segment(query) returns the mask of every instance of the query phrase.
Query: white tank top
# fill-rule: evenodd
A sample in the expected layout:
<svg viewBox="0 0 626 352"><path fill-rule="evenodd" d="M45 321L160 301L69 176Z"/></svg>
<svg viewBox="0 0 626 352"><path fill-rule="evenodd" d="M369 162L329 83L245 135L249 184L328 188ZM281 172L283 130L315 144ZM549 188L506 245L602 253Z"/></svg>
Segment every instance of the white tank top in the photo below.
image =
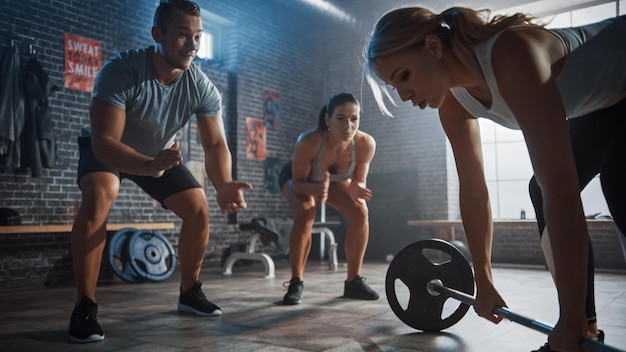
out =
<svg viewBox="0 0 626 352"><path fill-rule="evenodd" d="M325 171L321 167L321 161L325 145L326 136L325 133L323 135L320 147L317 158L310 171L308 178L309 182L322 182L325 177ZM356 155L354 138L353 137L351 147L351 161L348 168L345 172L339 173L330 173L329 182L337 182L346 180L352 177L356 166Z"/></svg>
<svg viewBox="0 0 626 352"><path fill-rule="evenodd" d="M556 80L566 113L566 117L577 117L599 109L604 106L626 88L626 41L626 22L621 16L581 27L551 30L562 42L566 51L565 65ZM488 110L464 88L452 88L451 92L463 107L475 117L485 117L505 127L519 130L519 126L514 115L500 94L491 63L491 50L501 32L476 46L475 53L483 72L492 97L492 105Z"/></svg>

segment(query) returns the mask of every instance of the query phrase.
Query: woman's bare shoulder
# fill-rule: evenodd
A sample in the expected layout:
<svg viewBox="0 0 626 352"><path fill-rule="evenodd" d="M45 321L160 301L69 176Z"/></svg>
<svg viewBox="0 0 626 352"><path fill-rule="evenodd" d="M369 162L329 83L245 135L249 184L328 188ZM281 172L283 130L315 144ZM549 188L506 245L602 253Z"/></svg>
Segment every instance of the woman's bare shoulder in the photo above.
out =
<svg viewBox="0 0 626 352"><path fill-rule="evenodd" d="M355 147L357 154L368 155L370 159L376 148L376 144L375 140L372 136L367 133L362 131L358 131L354 138L355 143Z"/></svg>
<svg viewBox="0 0 626 352"><path fill-rule="evenodd" d="M316 154L320 147L323 136L323 131L316 129L311 129L301 133L298 137L296 141L295 147L296 153L301 154Z"/></svg>
<svg viewBox="0 0 626 352"><path fill-rule="evenodd" d="M508 70L522 63L532 62L536 65L549 67L564 56L564 51L563 46L559 39L547 29L537 26L521 26L508 29L501 33L494 44L492 51L492 64L495 70L499 69Z"/></svg>
<svg viewBox="0 0 626 352"><path fill-rule="evenodd" d="M366 132L360 130L354 135L355 145L363 144L361 145L375 145L375 140L371 135Z"/></svg>
<svg viewBox="0 0 626 352"><path fill-rule="evenodd" d="M296 143L298 144L302 144L302 143L306 144L313 143L321 141L322 136L322 132L320 130L316 129L310 129L301 133L298 137Z"/></svg>

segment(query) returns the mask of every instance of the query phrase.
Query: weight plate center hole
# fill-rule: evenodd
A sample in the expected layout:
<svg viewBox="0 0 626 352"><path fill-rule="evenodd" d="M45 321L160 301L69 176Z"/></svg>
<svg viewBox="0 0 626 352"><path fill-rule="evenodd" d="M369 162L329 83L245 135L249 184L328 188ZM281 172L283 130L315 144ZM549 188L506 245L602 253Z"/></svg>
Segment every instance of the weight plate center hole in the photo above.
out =
<svg viewBox="0 0 626 352"><path fill-rule="evenodd" d="M450 263L452 259L451 255L441 250L430 248L424 248L422 251L422 255L428 260L436 267L436 266L445 264ZM459 307L459 302L454 299L450 299L449 297L445 299L442 310L440 319L444 320L451 316Z"/></svg>
<svg viewBox="0 0 626 352"><path fill-rule="evenodd" d="M155 264L160 262L161 260L161 254L160 249L153 245L147 245L145 248L145 255L148 262Z"/></svg>

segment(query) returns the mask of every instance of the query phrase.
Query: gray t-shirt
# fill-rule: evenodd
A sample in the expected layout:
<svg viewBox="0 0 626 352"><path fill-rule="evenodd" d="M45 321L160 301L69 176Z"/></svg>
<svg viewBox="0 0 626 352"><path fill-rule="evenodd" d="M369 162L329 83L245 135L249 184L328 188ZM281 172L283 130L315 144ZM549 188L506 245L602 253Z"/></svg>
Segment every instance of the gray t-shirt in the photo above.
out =
<svg viewBox="0 0 626 352"><path fill-rule="evenodd" d="M121 141L137 151L148 156L154 156L161 150L168 148L173 144L175 135L189 120L194 113L200 119L211 115L221 119L221 97L217 89L197 65L192 64L190 68L184 71L169 85L164 85L159 82L154 71L151 59L156 49L152 46L144 49L130 50L117 54L105 63L96 77L92 98L96 98L120 108L126 110L126 122Z"/></svg>

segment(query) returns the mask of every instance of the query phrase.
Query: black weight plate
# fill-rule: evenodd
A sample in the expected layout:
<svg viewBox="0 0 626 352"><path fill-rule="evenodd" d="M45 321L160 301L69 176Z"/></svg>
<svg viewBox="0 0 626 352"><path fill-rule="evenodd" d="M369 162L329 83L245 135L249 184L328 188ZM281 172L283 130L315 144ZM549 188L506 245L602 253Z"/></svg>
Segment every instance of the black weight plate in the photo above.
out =
<svg viewBox="0 0 626 352"><path fill-rule="evenodd" d="M394 313L406 324L416 329L429 332L444 330L458 322L469 309L469 305L459 302L459 306L448 317L443 317L444 304L449 297L444 295L432 296L427 289L427 285L431 280L438 279L447 287L472 295L474 294L474 278L471 266L463 254L456 247L445 241L436 239L415 242L402 249L394 258L388 268L386 279L386 293L388 301ZM400 305L396 292L396 283L398 279L408 288L410 296L406 310Z"/></svg>
<svg viewBox="0 0 626 352"><path fill-rule="evenodd" d="M463 241L458 240L454 240L450 242L449 243L454 246L462 252L460 253L463 253L468 261L471 261L471 254L468 247L467 246Z"/></svg>
<svg viewBox="0 0 626 352"><path fill-rule="evenodd" d="M107 254L109 264L114 273L125 282L132 283L139 283L145 281L142 277L140 277L130 264L128 252L129 239L137 230L134 228L123 228L113 234L109 240Z"/></svg>
<svg viewBox="0 0 626 352"><path fill-rule="evenodd" d="M129 243L129 252L130 264L135 272L141 277L156 282L164 281L170 277L175 270L176 260L174 250L167 238L161 235L159 231L138 231L131 236Z"/></svg>

